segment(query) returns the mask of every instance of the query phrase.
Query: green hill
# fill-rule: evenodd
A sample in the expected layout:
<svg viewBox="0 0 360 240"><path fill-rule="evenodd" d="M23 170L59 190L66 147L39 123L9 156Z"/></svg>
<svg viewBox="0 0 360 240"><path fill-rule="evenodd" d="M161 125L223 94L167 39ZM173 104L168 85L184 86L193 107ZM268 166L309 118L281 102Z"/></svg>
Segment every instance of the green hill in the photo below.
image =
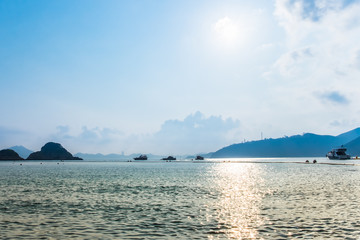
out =
<svg viewBox="0 0 360 240"><path fill-rule="evenodd" d="M319 135L311 133L307 133L302 135L298 135L274 139L268 139L235 144L223 148L212 154L212 158L250 157L324 157L328 151L329 151L333 148L343 145L347 146L353 155L358 155L354 153L360 153L360 131L360 127L351 131L336 136L324 135ZM350 145L347 145L348 141Z"/></svg>

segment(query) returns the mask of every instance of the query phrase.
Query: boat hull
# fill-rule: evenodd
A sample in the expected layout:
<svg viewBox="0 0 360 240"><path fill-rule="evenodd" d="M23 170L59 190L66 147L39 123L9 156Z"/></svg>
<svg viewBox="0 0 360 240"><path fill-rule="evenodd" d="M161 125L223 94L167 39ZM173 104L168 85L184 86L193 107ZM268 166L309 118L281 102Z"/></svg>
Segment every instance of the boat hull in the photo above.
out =
<svg viewBox="0 0 360 240"><path fill-rule="evenodd" d="M332 156L328 156L327 155L328 159L333 160L348 160L352 158L350 156L344 157Z"/></svg>

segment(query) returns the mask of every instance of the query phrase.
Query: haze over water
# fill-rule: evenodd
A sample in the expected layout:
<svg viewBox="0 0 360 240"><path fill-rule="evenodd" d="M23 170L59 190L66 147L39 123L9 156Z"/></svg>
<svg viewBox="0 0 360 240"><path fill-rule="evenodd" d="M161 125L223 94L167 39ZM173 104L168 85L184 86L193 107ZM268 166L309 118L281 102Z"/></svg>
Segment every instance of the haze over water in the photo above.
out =
<svg viewBox="0 0 360 240"><path fill-rule="evenodd" d="M314 239L356 239L360 234L360 211L359 166L282 163L252 163L132 162L56 162L24 162L21 167L18 162L1 162L0 173L0 238L5 239L75 238L128 239L288 239L296 238ZM293 160L284 158L285 162Z"/></svg>

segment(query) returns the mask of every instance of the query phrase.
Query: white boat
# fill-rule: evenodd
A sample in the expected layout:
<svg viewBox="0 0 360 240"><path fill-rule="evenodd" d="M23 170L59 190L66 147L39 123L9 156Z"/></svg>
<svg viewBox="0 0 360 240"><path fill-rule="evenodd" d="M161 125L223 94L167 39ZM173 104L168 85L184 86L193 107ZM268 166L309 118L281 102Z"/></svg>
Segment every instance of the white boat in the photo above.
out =
<svg viewBox="0 0 360 240"><path fill-rule="evenodd" d="M327 157L332 160L344 160L351 159L351 156L345 153L347 149L345 147L341 146L340 148L336 148L331 150L331 151L326 154L326 158Z"/></svg>

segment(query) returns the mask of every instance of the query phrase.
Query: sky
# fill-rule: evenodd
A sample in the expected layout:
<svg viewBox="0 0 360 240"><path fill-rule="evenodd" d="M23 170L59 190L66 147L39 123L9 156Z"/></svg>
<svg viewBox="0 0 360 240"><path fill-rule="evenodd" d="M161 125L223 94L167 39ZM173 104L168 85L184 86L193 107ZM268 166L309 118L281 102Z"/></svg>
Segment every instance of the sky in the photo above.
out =
<svg viewBox="0 0 360 240"><path fill-rule="evenodd" d="M310 132L327 135L336 135L360 127L360 0L226 0L170 1L52 0L2 0L0 6L0 149L20 144L35 151L49 141L59 142L72 153L112 153L195 154L215 151L230 144L266 138L275 138Z"/></svg>

